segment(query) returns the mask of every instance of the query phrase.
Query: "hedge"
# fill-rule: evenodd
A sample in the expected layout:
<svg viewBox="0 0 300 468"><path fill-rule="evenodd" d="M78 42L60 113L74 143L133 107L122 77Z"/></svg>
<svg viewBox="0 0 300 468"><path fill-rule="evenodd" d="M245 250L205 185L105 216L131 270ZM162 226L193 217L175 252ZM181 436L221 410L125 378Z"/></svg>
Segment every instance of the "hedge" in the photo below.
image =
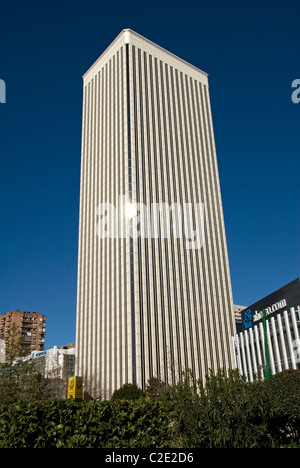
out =
<svg viewBox="0 0 300 468"><path fill-rule="evenodd" d="M252 448L275 447L300 447L300 370L283 372L273 377L268 381L258 381L248 384L235 370L226 374L220 371L215 375L208 376L205 387L189 375L180 383L164 391L160 398L143 397L135 400L85 401L62 400L39 402L17 402L0 406L0 448L195 448Z"/></svg>
<svg viewBox="0 0 300 468"><path fill-rule="evenodd" d="M75 402L71 400L65 400L48 402L12 404L8 406L0 406L0 448L160 448L177 446L177 434L176 423L174 419L174 409L171 404L145 398L140 400L130 401L121 400L113 401L101 401Z"/></svg>

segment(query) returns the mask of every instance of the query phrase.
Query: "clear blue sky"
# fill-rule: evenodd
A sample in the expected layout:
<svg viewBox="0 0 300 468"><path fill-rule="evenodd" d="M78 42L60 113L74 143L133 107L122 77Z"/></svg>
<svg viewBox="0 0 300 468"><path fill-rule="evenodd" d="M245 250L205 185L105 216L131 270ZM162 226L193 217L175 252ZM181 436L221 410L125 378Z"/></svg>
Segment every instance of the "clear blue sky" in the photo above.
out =
<svg viewBox="0 0 300 468"><path fill-rule="evenodd" d="M0 104L0 212L1 218L0 243L0 314L15 308L47 314L46 348L75 341L77 256L82 94L82 75L123 28L130 28L193 64L209 74L212 107L234 300L236 304L249 305L300 275L299 241L300 237L299 181L300 167L300 105L291 102L292 80L300 78L300 0L274 1L154 1L150 2L124 1L105 2L92 0L80 1L2 1L0 9L0 79L5 80L7 88L7 104Z"/></svg>

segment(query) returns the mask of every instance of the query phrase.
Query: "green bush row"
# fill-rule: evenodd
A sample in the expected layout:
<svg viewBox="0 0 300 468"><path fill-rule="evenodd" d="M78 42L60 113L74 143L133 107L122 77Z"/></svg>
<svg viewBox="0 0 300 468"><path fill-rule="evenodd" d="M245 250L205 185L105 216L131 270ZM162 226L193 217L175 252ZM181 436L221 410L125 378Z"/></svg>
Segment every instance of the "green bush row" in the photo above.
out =
<svg viewBox="0 0 300 468"><path fill-rule="evenodd" d="M174 446L177 433L174 422L174 411L171 405L156 400L144 399L132 401L121 400L115 401L102 401L77 402L70 400L14 404L0 407L0 448L145 448Z"/></svg>
<svg viewBox="0 0 300 468"><path fill-rule="evenodd" d="M177 447L190 448L252 448L275 447L300 447L300 371L289 371L278 374L267 381L258 380L250 384L240 377L237 371L229 372L227 376L221 371L216 375L208 376L205 386L188 373L183 381L172 387L160 386L158 392L153 389L152 396L140 396L139 392L135 393L127 386L114 396L127 399L113 399L109 401L92 401L77 402L70 400L60 400L40 402L18 402L7 405L0 405L0 448L173 448Z"/></svg>

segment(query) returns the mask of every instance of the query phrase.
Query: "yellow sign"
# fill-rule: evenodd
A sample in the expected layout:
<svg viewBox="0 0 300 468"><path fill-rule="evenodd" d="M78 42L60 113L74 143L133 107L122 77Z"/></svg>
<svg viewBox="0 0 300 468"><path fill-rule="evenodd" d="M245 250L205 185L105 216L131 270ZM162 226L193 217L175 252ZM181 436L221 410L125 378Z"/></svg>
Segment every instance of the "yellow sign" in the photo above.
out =
<svg viewBox="0 0 300 468"><path fill-rule="evenodd" d="M74 376L73 377L69 377L68 382L68 399L81 399L82 401L83 393L83 377Z"/></svg>

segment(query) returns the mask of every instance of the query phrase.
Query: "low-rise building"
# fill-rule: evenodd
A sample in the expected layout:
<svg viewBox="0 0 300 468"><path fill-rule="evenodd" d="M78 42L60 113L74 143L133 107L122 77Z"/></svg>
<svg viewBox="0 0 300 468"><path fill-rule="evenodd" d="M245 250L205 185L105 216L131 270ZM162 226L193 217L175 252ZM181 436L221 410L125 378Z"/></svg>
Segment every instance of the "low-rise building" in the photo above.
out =
<svg viewBox="0 0 300 468"><path fill-rule="evenodd" d="M40 373L44 375L44 377L49 378L53 378L66 379L74 375L75 369L75 362L76 350L74 342L70 348L69 345L60 348L56 346L48 350L44 351L34 351L31 353L31 357L34 361Z"/></svg>
<svg viewBox="0 0 300 468"><path fill-rule="evenodd" d="M240 370L240 373L246 375L248 381L252 381L256 375L260 372L265 376L265 370L268 364L271 376L284 370L300 368L300 277L241 311L241 319L237 325L238 332L232 339L236 367ZM264 328L263 317L263 313L264 309L266 317L266 325Z"/></svg>
<svg viewBox="0 0 300 468"><path fill-rule="evenodd" d="M44 351L33 351L30 357L36 365L36 370L48 380L48 389L49 395L53 398L66 398L67 394L67 386L68 378L74 376L75 370L75 360L76 354L75 343L70 344L59 348L56 346Z"/></svg>

